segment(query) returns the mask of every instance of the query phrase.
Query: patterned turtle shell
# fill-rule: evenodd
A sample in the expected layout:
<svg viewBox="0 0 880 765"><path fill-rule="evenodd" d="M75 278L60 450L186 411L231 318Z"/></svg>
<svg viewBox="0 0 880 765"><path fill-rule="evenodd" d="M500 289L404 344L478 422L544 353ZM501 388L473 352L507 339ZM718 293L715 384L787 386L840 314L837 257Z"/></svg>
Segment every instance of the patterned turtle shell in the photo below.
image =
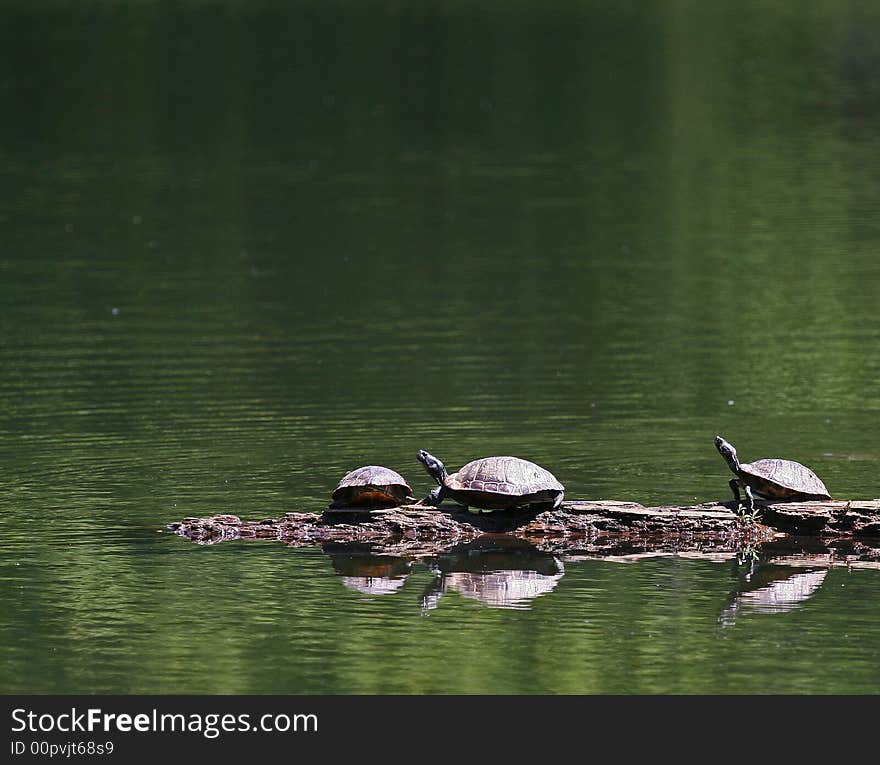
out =
<svg viewBox="0 0 880 765"><path fill-rule="evenodd" d="M756 492L765 498L778 499L797 499L812 500L831 499L831 495L824 484L813 471L798 462L781 459L764 459L751 463L739 463L741 477Z"/></svg>
<svg viewBox="0 0 880 765"><path fill-rule="evenodd" d="M470 492L486 495L496 494L518 497L547 494L548 496L564 493L564 487L549 470L527 460L511 456L497 456L475 460L466 464L457 472L449 476L445 483L449 490Z"/></svg>
<svg viewBox="0 0 880 765"><path fill-rule="evenodd" d="M413 490L399 473L383 466L370 465L355 469L344 476L332 494L333 505L338 507L357 506L392 506L401 504L412 496Z"/></svg>

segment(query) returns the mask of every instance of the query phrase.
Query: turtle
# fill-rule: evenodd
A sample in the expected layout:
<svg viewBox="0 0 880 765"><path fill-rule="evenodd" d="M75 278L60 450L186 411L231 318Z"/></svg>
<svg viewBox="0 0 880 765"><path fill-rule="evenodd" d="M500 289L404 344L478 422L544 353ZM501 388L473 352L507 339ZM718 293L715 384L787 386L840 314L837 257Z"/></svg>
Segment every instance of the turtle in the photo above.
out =
<svg viewBox="0 0 880 765"><path fill-rule="evenodd" d="M400 474L384 466L368 465L351 471L342 478L331 496L330 508L355 507L383 507L396 506L408 501L416 502L412 489Z"/></svg>
<svg viewBox="0 0 880 765"><path fill-rule="evenodd" d="M424 501L439 507L446 496L463 505L488 509L510 509L537 505L557 508L564 498L564 486L546 469L530 461L512 456L497 456L478 459L466 464L456 473L449 475L443 463L425 450L419 450L416 457L439 486L430 492Z"/></svg>
<svg viewBox="0 0 880 765"><path fill-rule="evenodd" d="M742 505L738 486L744 487L748 512L754 515L754 503L753 492L766 499L783 500L827 500L832 498L824 484L813 471L798 462L780 459L764 459L751 463L741 463L738 458L736 449L721 436L715 436L715 445L736 477L729 481L739 510Z"/></svg>

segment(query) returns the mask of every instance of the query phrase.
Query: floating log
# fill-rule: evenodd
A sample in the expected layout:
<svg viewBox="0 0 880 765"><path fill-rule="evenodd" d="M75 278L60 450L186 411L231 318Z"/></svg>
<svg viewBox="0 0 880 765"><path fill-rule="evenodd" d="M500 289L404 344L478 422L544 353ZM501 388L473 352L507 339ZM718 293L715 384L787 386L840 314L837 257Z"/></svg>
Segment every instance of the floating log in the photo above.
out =
<svg viewBox="0 0 880 765"><path fill-rule="evenodd" d="M319 546L325 543L367 543L387 549L429 552L473 540L485 534L505 534L530 541L542 550L629 550L635 553L661 549L698 550L707 548L729 550L764 543L783 535L847 538L880 538L880 499L869 500L790 502L755 502L759 513L755 521L734 514L734 503L710 503L680 507L646 507L634 502L610 501L565 501L559 508L541 511L518 510L476 514L453 504L438 508L421 504L373 510L355 508L326 510L321 513L290 512L279 518L247 522L234 515L220 514L203 518L187 518L169 525L170 530L203 545L234 539L274 539L293 546Z"/></svg>
<svg viewBox="0 0 880 765"><path fill-rule="evenodd" d="M782 515L765 514L788 526L819 528L815 515L834 520L838 527L831 535L791 536L766 525L738 518L725 506L703 505L685 508L648 508L625 502L571 503L559 510L533 514L500 512L487 515L417 506L369 512L290 513L279 519L245 522L232 514L187 519L170 527L201 545L236 539L273 539L291 546L320 548L344 587L372 597L398 594L412 573L431 573L419 599L421 613L428 615L450 591L493 608L528 608L534 599L551 594L565 573L567 564L591 561L623 565L663 557L729 564L733 587L717 615L720 628L729 628L745 613L779 613L796 609L820 589L829 570L836 567L880 569L880 538L853 534L871 526L855 517L871 518L877 506L857 502L837 509L786 506Z"/></svg>

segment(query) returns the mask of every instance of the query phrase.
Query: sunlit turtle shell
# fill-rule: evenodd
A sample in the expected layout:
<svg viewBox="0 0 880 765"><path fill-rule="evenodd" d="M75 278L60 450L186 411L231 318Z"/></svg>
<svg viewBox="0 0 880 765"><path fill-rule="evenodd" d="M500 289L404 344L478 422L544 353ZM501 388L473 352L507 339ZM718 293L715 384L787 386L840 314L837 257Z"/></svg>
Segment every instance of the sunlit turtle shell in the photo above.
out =
<svg viewBox="0 0 880 765"><path fill-rule="evenodd" d="M355 469L343 477L331 496L333 507L375 507L400 505L412 496L413 490L399 473L382 466L369 465Z"/></svg>
<svg viewBox="0 0 880 765"><path fill-rule="evenodd" d="M824 484L813 471L798 462L781 459L763 459L752 463L740 463L740 476L754 492L767 499L785 499L818 500L831 499L831 496Z"/></svg>
<svg viewBox="0 0 880 765"><path fill-rule="evenodd" d="M450 475L446 481L446 486L454 498L459 498L473 506L489 509L499 509L532 504L547 503L558 504L564 496L564 487L549 471L530 461L512 456L497 456L475 460L463 466L457 473Z"/></svg>

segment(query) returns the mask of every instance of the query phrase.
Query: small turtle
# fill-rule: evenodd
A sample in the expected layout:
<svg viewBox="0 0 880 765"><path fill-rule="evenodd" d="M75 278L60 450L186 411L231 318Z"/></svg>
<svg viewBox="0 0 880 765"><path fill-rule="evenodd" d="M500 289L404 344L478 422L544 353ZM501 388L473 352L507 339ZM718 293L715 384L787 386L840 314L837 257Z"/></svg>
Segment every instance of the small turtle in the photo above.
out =
<svg viewBox="0 0 880 765"><path fill-rule="evenodd" d="M739 509L741 505L739 486L743 487L746 495L748 512L754 514L754 500L752 492L766 499L787 500L826 500L832 498L823 483L812 470L797 462L780 459L764 459L751 463L740 463L736 450L732 445L720 436L715 437L715 446L727 462L730 468L737 477L730 480L729 484L732 490Z"/></svg>
<svg viewBox="0 0 880 765"><path fill-rule="evenodd" d="M438 507L446 496L463 505L489 509L510 509L532 505L559 506L564 496L564 487L549 471L527 460L510 456L497 456L475 460L462 467L457 473L450 475L441 461L426 451L420 449L416 456L429 474L439 485L426 496L426 501Z"/></svg>
<svg viewBox="0 0 880 765"><path fill-rule="evenodd" d="M412 489L401 475L391 469L381 466L370 465L358 468L350 472L343 477L331 496L330 508L396 506L408 501L416 501Z"/></svg>

